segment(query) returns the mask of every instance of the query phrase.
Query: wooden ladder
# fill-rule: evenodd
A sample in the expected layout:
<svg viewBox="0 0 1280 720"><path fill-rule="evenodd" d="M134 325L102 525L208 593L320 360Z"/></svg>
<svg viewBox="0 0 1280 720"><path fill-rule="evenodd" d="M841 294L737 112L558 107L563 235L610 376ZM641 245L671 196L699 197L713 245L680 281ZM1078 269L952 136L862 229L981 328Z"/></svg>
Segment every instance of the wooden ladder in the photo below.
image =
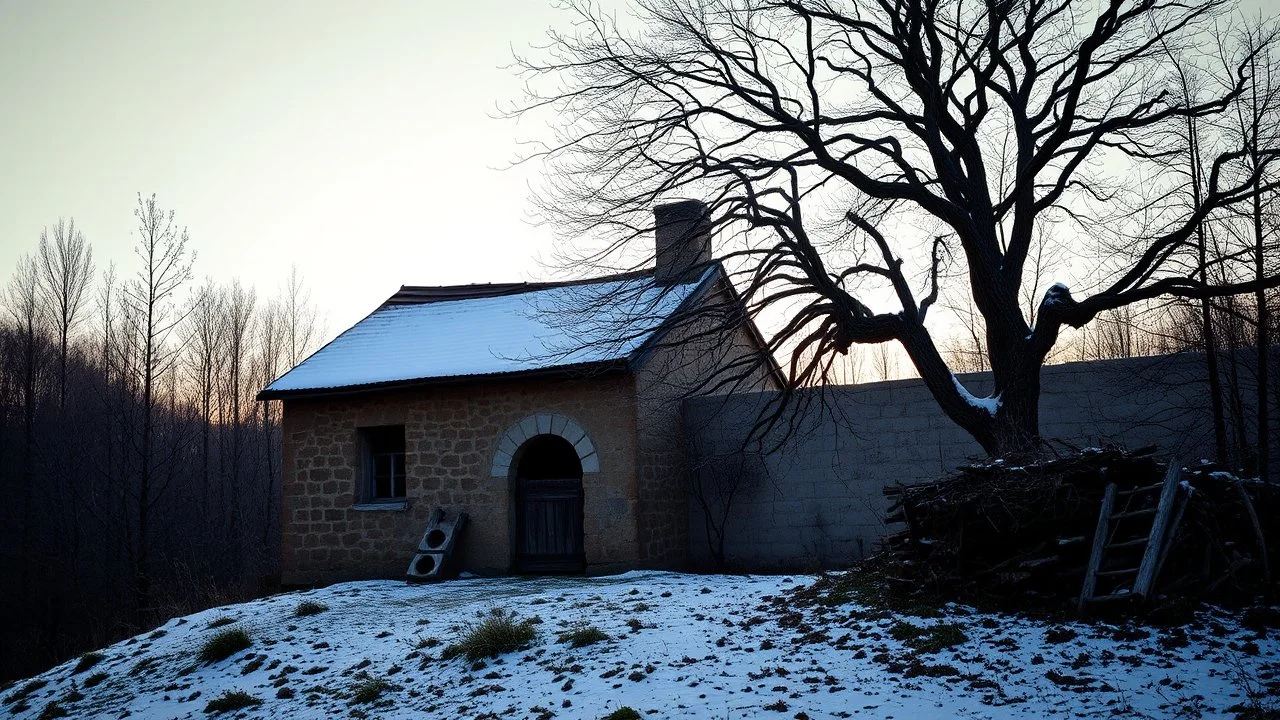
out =
<svg viewBox="0 0 1280 720"><path fill-rule="evenodd" d="M1186 505L1185 498L1180 498L1180 463L1175 457L1170 462L1162 483L1121 491L1113 481L1106 485L1077 610L1083 613L1089 603L1132 598L1145 599L1150 594L1174 534L1171 530L1178 525ZM1152 521L1147 535L1114 542L1117 522L1130 518L1149 517ZM1109 552L1142 548L1142 557L1139 566L1104 570ZM1122 579L1133 577L1131 588L1118 588L1105 595L1097 595L1098 578ZM1155 507L1128 509L1133 499L1160 490L1159 499ZM1115 512L1118 497L1126 499L1126 508Z"/></svg>

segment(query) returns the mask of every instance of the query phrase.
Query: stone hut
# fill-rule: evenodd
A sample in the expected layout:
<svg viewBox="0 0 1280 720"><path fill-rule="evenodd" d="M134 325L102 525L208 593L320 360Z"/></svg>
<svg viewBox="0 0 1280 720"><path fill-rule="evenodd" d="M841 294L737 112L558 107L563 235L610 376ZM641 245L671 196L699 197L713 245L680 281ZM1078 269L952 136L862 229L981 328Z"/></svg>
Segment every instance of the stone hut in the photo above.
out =
<svg viewBox="0 0 1280 720"><path fill-rule="evenodd" d="M263 390L258 399L283 401L282 582L291 585L402 575L434 508L471 517L455 549L455 568L476 573L605 572L627 568L681 566L689 558L687 479L682 465L680 400L691 394L776 389L778 371L720 264L711 260L705 207L692 200L657 207L655 269L582 281L402 288L380 307ZM739 368L732 389L712 381L726 367Z"/></svg>

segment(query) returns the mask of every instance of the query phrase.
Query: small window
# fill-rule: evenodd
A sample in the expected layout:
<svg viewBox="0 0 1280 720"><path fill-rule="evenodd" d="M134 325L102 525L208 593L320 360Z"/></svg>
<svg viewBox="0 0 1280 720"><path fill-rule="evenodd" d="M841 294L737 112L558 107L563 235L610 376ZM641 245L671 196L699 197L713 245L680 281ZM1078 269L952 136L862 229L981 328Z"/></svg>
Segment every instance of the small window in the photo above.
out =
<svg viewBox="0 0 1280 720"><path fill-rule="evenodd" d="M360 428L361 445L363 454L363 489L360 499L365 502L394 502L403 500L406 496L405 471L405 431L403 425Z"/></svg>

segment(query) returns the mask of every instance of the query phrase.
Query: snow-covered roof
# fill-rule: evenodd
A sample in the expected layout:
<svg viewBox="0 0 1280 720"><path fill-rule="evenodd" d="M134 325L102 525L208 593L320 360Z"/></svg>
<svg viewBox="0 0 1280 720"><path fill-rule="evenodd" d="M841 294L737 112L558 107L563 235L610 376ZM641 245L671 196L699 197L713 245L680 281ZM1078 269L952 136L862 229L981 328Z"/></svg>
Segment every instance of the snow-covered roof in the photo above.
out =
<svg viewBox="0 0 1280 720"><path fill-rule="evenodd" d="M260 393L261 399L362 387L544 371L564 370L630 362L663 325L693 296L721 271L713 264L695 282L666 286L656 284L651 273L572 283L480 286L448 288L404 288L386 303L279 378Z"/></svg>

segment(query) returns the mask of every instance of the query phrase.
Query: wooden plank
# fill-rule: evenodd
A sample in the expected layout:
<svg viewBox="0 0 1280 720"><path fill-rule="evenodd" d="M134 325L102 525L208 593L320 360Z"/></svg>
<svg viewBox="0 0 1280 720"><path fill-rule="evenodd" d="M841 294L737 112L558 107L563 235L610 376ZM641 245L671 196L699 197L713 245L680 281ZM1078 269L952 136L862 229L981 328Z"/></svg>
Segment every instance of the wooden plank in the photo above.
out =
<svg viewBox="0 0 1280 720"><path fill-rule="evenodd" d="M1264 582L1269 583L1271 574L1265 537L1262 531L1259 519L1252 501L1242 482L1236 481L1233 485L1250 521L1258 551L1261 560Z"/></svg>
<svg viewBox="0 0 1280 720"><path fill-rule="evenodd" d="M1164 540L1174 507L1180 478L1180 460L1176 457L1169 460L1169 468L1166 474L1157 509L1148 540L1148 545L1144 553L1139 573L1134 585L1134 593L1145 599L1151 591L1165 545Z"/></svg>
<svg viewBox="0 0 1280 720"><path fill-rule="evenodd" d="M1142 509L1117 513L1111 516L1111 520L1118 520L1133 517L1151 515L1157 512L1157 509L1151 508Z"/></svg>
<svg viewBox="0 0 1280 720"><path fill-rule="evenodd" d="M1179 499L1174 517L1164 540L1165 545L1158 561L1153 582L1159 578L1160 573L1167 558L1177 531L1182 521L1187 506L1190 502L1193 495L1192 491L1179 491Z"/></svg>
<svg viewBox="0 0 1280 720"><path fill-rule="evenodd" d="M1147 537L1138 538L1121 542L1109 544L1107 547L1108 550L1129 548L1131 547L1144 546L1149 542Z"/></svg>
<svg viewBox="0 0 1280 720"><path fill-rule="evenodd" d="M1158 483L1147 486L1145 486L1119 492L1118 495L1121 497L1126 497L1138 494L1160 490L1164 487L1161 483Z"/></svg>
<svg viewBox="0 0 1280 720"><path fill-rule="evenodd" d="M1077 608L1079 612L1083 613L1087 603L1093 599L1097 583L1097 573L1101 563L1104 550L1106 546L1111 514L1116 499L1117 489L1115 482L1107 483L1099 514L1092 545L1089 563L1086 568L1083 586Z"/></svg>

